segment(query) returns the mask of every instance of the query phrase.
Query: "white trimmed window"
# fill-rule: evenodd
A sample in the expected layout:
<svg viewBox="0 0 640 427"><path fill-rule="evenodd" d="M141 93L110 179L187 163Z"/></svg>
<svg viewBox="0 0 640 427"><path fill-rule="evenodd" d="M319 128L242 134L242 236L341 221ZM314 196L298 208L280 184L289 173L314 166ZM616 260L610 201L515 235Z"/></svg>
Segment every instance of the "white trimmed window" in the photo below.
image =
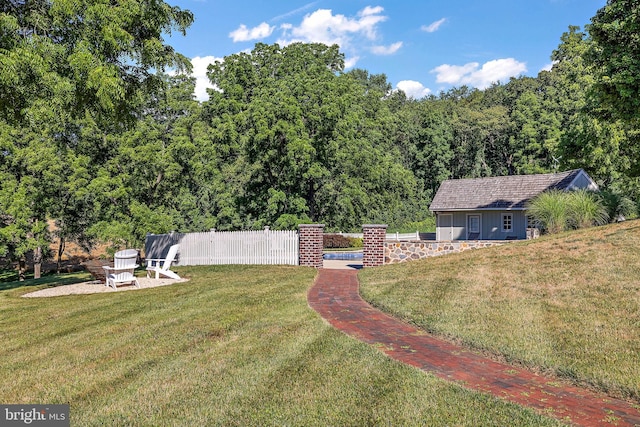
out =
<svg viewBox="0 0 640 427"><path fill-rule="evenodd" d="M513 215L511 214L503 214L502 217L502 231L505 232L509 232L513 231Z"/></svg>

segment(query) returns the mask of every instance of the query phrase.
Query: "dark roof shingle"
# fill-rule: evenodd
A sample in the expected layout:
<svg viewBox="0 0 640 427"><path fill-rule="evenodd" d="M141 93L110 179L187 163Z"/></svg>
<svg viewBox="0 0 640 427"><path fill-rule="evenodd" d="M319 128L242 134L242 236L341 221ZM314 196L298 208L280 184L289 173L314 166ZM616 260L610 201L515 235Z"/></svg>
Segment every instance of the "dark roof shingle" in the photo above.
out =
<svg viewBox="0 0 640 427"><path fill-rule="evenodd" d="M545 190L558 189L562 190L567 188L582 171L582 168L565 172L546 174L503 176L498 177L446 180L441 184L429 208L432 211L491 209L524 209L528 201Z"/></svg>

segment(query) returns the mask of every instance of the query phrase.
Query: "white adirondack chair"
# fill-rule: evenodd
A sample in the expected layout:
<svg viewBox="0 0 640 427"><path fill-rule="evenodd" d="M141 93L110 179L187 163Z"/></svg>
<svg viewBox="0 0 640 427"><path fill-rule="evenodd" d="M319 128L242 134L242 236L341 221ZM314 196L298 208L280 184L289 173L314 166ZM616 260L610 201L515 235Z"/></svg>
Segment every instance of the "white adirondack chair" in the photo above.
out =
<svg viewBox="0 0 640 427"><path fill-rule="evenodd" d="M147 259L147 277L151 277L151 273L153 272L156 280L161 277L159 276L163 276L178 280L181 279L179 275L172 271L170 269L172 263L175 259L179 248L179 244L175 244L170 247L168 253L164 259Z"/></svg>
<svg viewBox="0 0 640 427"><path fill-rule="evenodd" d="M114 267L104 266L106 277L106 286L111 286L117 291L117 284L132 283L139 288L140 286L138 281L134 274L134 270L139 266L136 263L138 255L138 251L134 249L126 249L115 253L114 258Z"/></svg>

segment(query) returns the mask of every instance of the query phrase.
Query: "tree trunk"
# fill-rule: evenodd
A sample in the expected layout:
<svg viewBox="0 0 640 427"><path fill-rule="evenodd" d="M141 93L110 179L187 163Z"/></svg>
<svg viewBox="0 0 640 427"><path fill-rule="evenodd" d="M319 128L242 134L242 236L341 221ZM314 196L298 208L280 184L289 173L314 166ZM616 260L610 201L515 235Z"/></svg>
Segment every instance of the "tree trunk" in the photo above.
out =
<svg viewBox="0 0 640 427"><path fill-rule="evenodd" d="M26 264L26 260L23 258L21 258L18 263L18 267L19 281L23 281L25 280Z"/></svg>
<svg viewBox="0 0 640 427"><path fill-rule="evenodd" d="M39 246L34 251L34 279L39 279L41 276L42 251L42 250Z"/></svg>
<svg viewBox="0 0 640 427"><path fill-rule="evenodd" d="M60 239L57 254L57 273L60 274L61 270L61 258L64 252L65 244L65 238L62 236L60 236Z"/></svg>

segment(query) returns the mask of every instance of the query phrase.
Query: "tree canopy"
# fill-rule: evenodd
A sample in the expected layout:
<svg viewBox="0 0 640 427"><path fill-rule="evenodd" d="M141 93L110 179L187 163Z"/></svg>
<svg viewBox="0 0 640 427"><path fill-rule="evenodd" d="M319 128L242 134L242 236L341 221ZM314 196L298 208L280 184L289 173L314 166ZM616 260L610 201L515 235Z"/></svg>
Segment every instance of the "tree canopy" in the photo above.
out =
<svg viewBox="0 0 640 427"><path fill-rule="evenodd" d="M608 117L637 122L640 118L640 4L634 0L608 0L606 5L598 11L591 21L588 30L593 42L587 59L594 66L597 79L595 84L594 91L600 105L597 110Z"/></svg>
<svg viewBox="0 0 640 427"><path fill-rule="evenodd" d="M27 251L41 248L47 239L46 224L49 218L63 220L66 224L62 229L78 236L77 224L88 223L89 212L80 214L90 203L86 189L98 165L114 153L113 136L138 119L145 93L154 91L159 82L155 71L169 67L186 70L190 68L189 61L164 42L162 35L174 30L184 32L193 20L192 14L160 1L144 1L112 2L77 0L36 1L8 0L0 5L0 172L2 179L0 186L0 255L23 257Z"/></svg>
<svg viewBox="0 0 640 427"><path fill-rule="evenodd" d="M292 228L303 222L322 222L328 230L357 231L363 223L382 222L399 231L429 218L428 205L444 179L547 172L583 167L605 189L612 218L630 214L631 201L640 199L638 136L638 6L627 0L609 0L584 30L571 26L560 38L558 48L550 53L554 66L534 77L520 77L479 90L463 86L417 100L393 88L384 74L371 74L362 68L345 71L344 56L336 45L294 43L287 46L256 44L252 51L233 54L209 66L208 76L214 87L207 102L195 101L189 62L162 39L172 31L184 32L194 19L191 13L160 1L11 0L0 3L0 255L12 260L45 253L53 237L46 224L55 222L59 253L70 240L89 248L95 241L105 241L116 247L141 247L147 232L254 229L263 227Z"/></svg>

